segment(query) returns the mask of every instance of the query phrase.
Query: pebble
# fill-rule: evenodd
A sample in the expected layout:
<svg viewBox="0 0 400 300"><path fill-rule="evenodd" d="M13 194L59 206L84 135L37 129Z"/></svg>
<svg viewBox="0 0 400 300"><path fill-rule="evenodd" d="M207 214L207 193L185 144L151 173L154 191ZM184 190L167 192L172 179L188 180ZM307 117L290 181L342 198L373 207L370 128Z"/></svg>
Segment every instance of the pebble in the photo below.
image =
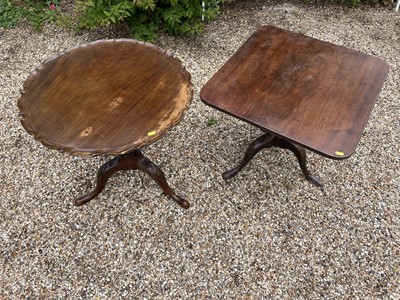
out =
<svg viewBox="0 0 400 300"><path fill-rule="evenodd" d="M0 31L0 165L0 288L0 299L400 299L400 150L399 146L400 52L400 17L389 7L370 7L346 8L326 3L325 7L297 2L286 4L263 1L236 1L224 6L218 19L207 24L205 32L196 37L178 37L162 34L156 44L176 54L192 75L194 97L184 119L162 139L143 149L143 153L162 168L171 187L191 203L190 210L185 210L163 195L159 187L146 175L137 171L121 172L114 175L102 194L82 207L72 206L72 199L92 190L97 169L108 157L81 158L47 149L24 131L18 119L17 101L22 84L30 72L44 60L68 48L99 39L129 37L121 31L73 33L47 25L41 32L25 27ZM355 154L345 161L332 161L308 151L308 165L311 172L323 179L326 188L320 190L305 180L294 156L279 149L268 149L260 153L235 177L225 183L220 174L239 162L247 145L261 133L259 129L205 106L199 98L200 88L260 25L273 25L377 56L389 63L390 72ZM211 116L218 121L213 125L206 124Z"/></svg>

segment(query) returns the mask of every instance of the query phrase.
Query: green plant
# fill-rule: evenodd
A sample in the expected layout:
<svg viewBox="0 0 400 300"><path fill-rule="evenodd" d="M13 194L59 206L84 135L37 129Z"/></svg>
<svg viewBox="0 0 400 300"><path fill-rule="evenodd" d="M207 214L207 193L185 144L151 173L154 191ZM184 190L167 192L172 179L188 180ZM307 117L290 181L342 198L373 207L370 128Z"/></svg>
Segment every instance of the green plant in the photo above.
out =
<svg viewBox="0 0 400 300"><path fill-rule="evenodd" d="M353 7L358 5L359 3L360 5L361 0L349 0L349 1L351 5L352 7L353 5Z"/></svg>
<svg viewBox="0 0 400 300"><path fill-rule="evenodd" d="M37 29L41 29L46 19L46 14L44 11L44 3L41 2L39 3L31 1L26 1L23 5L23 11L22 9L23 15L27 21Z"/></svg>
<svg viewBox="0 0 400 300"><path fill-rule="evenodd" d="M0 0L0 27L5 28L11 28L16 26L21 16L21 10L19 7L14 5L14 3L10 0Z"/></svg>
<svg viewBox="0 0 400 300"><path fill-rule="evenodd" d="M207 125L210 126L217 124L218 121L217 118L216 118L212 116L210 117L209 117L207 121Z"/></svg>
<svg viewBox="0 0 400 300"><path fill-rule="evenodd" d="M157 31L160 29L175 34L196 34L201 32L204 27L204 21L213 19L219 12L220 4L226 0L205 0L203 1L195 0L95 0L77 0L77 8L79 17L78 21L80 29L87 28L93 29L102 26L109 26L113 24L120 24L124 23L129 26L133 36L138 39L150 41L154 41L157 36Z"/></svg>
<svg viewBox="0 0 400 300"><path fill-rule="evenodd" d="M298 32L299 34L304 35L306 34L306 30L304 29L300 29Z"/></svg>
<svg viewBox="0 0 400 300"><path fill-rule="evenodd" d="M37 29L41 29L45 21L55 22L54 21L58 20L58 15L60 15L60 10L57 11L58 5L58 0L47 1L33 0L0 0L0 26L4 28L11 28L17 26L19 22L22 18L32 25Z"/></svg>

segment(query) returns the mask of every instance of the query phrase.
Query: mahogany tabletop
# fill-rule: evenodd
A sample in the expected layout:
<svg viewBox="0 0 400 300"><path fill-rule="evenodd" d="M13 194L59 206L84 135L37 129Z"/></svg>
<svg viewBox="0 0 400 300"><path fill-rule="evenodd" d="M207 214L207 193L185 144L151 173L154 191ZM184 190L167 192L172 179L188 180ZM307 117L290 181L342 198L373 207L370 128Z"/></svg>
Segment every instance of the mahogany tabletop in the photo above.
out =
<svg viewBox="0 0 400 300"><path fill-rule="evenodd" d="M336 159L347 158L355 151L388 72L388 65L383 61L375 57L299 34L271 26L264 26L257 30L202 88L200 96L205 103L220 110L259 127L269 132L328 157Z"/></svg>
<svg viewBox="0 0 400 300"><path fill-rule="evenodd" d="M192 86L189 73L183 68L179 60L156 46L130 39L120 39L118 40L101 40L70 49L46 61L32 73L25 83L18 104L21 122L26 130L48 147L69 152L74 155L89 156L103 154L122 154L139 148L155 141L164 135L169 129L180 121L192 98Z"/></svg>

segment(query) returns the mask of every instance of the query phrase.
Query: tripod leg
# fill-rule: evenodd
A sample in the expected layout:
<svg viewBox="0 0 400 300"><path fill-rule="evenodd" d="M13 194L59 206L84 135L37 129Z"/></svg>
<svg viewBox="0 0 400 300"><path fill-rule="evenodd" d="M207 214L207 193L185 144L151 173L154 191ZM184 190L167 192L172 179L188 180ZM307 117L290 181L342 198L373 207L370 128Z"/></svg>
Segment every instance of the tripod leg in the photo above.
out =
<svg viewBox="0 0 400 300"><path fill-rule="evenodd" d="M281 147L279 148L287 149L293 152L296 156L299 162L301 170L307 179L309 181L315 185L319 187L323 187L323 184L321 180L315 176L310 174L306 166L306 152L304 148L300 146L285 140L277 138L276 141L276 146Z"/></svg>
<svg viewBox="0 0 400 300"><path fill-rule="evenodd" d="M124 169L124 165L121 162L122 156L118 156L103 164L100 168L97 173L97 177L96 186L94 190L86 195L85 195L74 200L74 205L80 206L88 202L94 198L101 193L105 186L109 178L116 172Z"/></svg>
<svg viewBox="0 0 400 300"><path fill-rule="evenodd" d="M254 140L248 147L243 158L237 167L234 168L225 172L224 172L222 176L224 180L227 180L235 176L258 152L265 148L266 148L270 147L274 145L274 136L268 133L265 133L259 137Z"/></svg>
<svg viewBox="0 0 400 300"><path fill-rule="evenodd" d="M135 150L132 152L117 156L101 166L97 174L96 188L88 194L74 200L75 206L80 206L90 201L102 192L109 178L115 173L121 170L139 170L147 174L161 187L165 194L171 198L182 207L187 209L190 205L188 201L176 195L169 186L161 169L149 160L143 156L139 150Z"/></svg>
<svg viewBox="0 0 400 300"><path fill-rule="evenodd" d="M135 168L147 174L160 186L164 193L177 203L182 207L186 209L190 208L190 203L186 200L178 196L174 192L170 187L167 182L164 174L162 170L156 165L148 159L142 155L142 153L138 150L136 150L134 156L135 154Z"/></svg>

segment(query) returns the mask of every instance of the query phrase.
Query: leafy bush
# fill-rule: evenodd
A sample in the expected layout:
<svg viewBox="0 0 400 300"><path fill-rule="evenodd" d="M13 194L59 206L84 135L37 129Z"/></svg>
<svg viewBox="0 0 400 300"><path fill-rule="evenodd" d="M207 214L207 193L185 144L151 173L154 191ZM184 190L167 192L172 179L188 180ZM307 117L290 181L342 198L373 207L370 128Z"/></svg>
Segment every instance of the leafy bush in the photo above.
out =
<svg viewBox="0 0 400 300"><path fill-rule="evenodd" d="M79 28L95 28L101 26L108 26L112 24L117 24L126 23L130 27L133 37L149 41L153 41L157 35L157 30L161 29L174 34L181 34L183 33L196 34L202 31L204 24L203 20L211 20L218 14L220 4L227 0L206 0L202 1L196 0L96 0L78 0L77 5L79 16Z"/></svg>
<svg viewBox="0 0 400 300"><path fill-rule="evenodd" d="M57 17L57 11L55 11L58 5L58 0L49 1L31 0L0 0L0 27L5 28L11 28L17 26L21 18L25 19L32 25L37 29L40 29L43 25L45 21L55 21Z"/></svg>
<svg viewBox="0 0 400 300"><path fill-rule="evenodd" d="M204 29L204 22L213 19L218 15L220 7L224 2L233 2L233 0L114 0L0 0L0 28L10 28L16 26L21 18L25 19L36 28L40 29L46 21L57 22L62 25L78 30L99 28L98 27L123 24L129 27L134 38L154 42L160 29L173 34L198 34ZM315 0L322 3L329 2L344 5L356 6L360 4L376 4L379 0ZM60 3L74 4L75 10L69 9L67 13L60 10ZM312 0L302 0L307 4Z"/></svg>
<svg viewBox="0 0 400 300"><path fill-rule="evenodd" d="M205 21L215 18L219 12L220 5L224 2L232 0L112 0L70 0L66 1L52 0L0 0L0 27L9 28L16 26L22 17L36 28L40 29L46 21L52 22L57 21L78 30L87 29L92 29L105 26L124 24L129 27L134 38L149 41L154 41L160 29L175 34L197 34L203 30ZM76 10L70 10L67 14L60 11L59 2L74 4Z"/></svg>
<svg viewBox="0 0 400 300"><path fill-rule="evenodd" d="M14 5L12 1L8 0L0 0L0 27L5 28L11 28L16 26L21 16L21 12L20 8Z"/></svg>

